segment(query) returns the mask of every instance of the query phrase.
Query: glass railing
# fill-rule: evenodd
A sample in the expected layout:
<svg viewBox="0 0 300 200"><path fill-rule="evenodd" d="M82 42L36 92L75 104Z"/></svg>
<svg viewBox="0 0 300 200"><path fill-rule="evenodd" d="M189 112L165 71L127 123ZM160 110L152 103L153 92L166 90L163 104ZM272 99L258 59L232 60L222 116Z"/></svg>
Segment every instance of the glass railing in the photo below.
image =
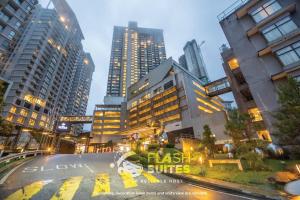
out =
<svg viewBox="0 0 300 200"><path fill-rule="evenodd" d="M221 13L218 16L218 20L221 21L233 13L238 9L250 1L251 0L238 0Z"/></svg>

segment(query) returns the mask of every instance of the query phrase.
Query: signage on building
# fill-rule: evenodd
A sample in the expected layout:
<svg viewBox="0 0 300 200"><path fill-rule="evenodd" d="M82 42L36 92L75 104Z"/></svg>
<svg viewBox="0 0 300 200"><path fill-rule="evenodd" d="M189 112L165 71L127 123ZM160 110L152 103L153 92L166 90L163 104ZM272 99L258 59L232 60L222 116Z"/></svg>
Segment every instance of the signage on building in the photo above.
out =
<svg viewBox="0 0 300 200"><path fill-rule="evenodd" d="M70 123L63 122L59 122L56 127L56 131L59 132L69 132L70 130Z"/></svg>

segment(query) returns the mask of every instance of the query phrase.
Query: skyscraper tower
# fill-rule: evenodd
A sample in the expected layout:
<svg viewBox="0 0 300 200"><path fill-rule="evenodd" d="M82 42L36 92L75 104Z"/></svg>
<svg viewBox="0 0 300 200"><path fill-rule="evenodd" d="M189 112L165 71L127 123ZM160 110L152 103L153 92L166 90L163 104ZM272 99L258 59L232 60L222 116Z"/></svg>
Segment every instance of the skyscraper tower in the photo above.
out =
<svg viewBox="0 0 300 200"><path fill-rule="evenodd" d="M192 40L187 42L183 49L184 51L184 55L179 58L179 62L181 66L185 68L189 71L194 75L200 79L204 84L208 82L210 80L209 79L206 68L201 51L201 50L195 39Z"/></svg>
<svg viewBox="0 0 300 200"><path fill-rule="evenodd" d="M0 72L2 70L9 57L15 48L23 32L31 18L33 10L38 2L37 0L22 0L24 1L16 0L1 0L0 3Z"/></svg>
<svg viewBox="0 0 300 200"><path fill-rule="evenodd" d="M128 87L136 82L145 75L151 70L158 66L162 61L166 59L166 55L163 35L163 31L159 29L141 28L137 26L137 22L129 22L128 27L115 26L114 29L112 45L109 71L107 89L107 96L120 97L125 97Z"/></svg>
<svg viewBox="0 0 300 200"><path fill-rule="evenodd" d="M84 38L75 15L65 0L52 0L55 9L42 8L40 5L34 10L30 21L21 35L20 39L4 67L2 71L2 76L13 83L5 101L5 106L3 110L3 114L6 119L20 126L28 128L38 129L42 128L50 131L59 116L68 114L68 109L70 97L73 94L74 78L79 69L85 63L78 61L83 51L83 47L81 42Z"/></svg>
<svg viewBox="0 0 300 200"><path fill-rule="evenodd" d="M81 116L85 115L87 107L91 84L92 80L92 76L95 69L95 66L92 59L91 55L89 53L81 52L76 62L76 70L73 82L66 112L65 115Z"/></svg>

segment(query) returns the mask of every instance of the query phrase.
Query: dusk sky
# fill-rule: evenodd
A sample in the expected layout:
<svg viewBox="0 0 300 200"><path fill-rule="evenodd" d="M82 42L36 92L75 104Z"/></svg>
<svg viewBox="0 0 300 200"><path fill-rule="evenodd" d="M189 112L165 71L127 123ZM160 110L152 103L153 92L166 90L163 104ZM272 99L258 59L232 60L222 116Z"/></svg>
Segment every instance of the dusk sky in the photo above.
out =
<svg viewBox="0 0 300 200"><path fill-rule="evenodd" d="M86 51L91 53L93 59L96 67L93 78L88 107L87 114L92 114L95 104L101 104L106 92L106 88L113 31L113 25L127 26L128 21L137 21L139 27L156 28L163 29L166 49L167 57L172 57L177 61L179 56L183 54L183 47L188 40L196 39L199 45L203 40L205 43L202 47L202 51L207 68L210 80L214 80L224 76L219 48L223 44L227 42L225 37L218 22L217 15L237 0L68 0L69 4L75 12L85 37L83 44ZM224 100L232 100L232 95L225 95ZM45 5L48 0L40 1Z"/></svg>

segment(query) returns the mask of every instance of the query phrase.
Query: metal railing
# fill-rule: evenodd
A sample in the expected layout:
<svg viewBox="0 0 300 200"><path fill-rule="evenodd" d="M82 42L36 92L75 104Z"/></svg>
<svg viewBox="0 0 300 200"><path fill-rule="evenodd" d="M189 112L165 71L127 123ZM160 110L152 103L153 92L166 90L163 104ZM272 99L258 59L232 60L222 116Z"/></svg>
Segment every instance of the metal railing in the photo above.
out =
<svg viewBox="0 0 300 200"><path fill-rule="evenodd" d="M48 151L42 150L37 150L35 151L31 151L19 153L10 154L4 157L1 157L0 160L0 164L6 162L10 162L11 160L23 157L24 158L31 155L35 156L45 153L49 152Z"/></svg>
<svg viewBox="0 0 300 200"><path fill-rule="evenodd" d="M250 1L251 0L239 0L235 2L221 13L217 16L217 17L220 23L220 21L221 21L233 13L238 9Z"/></svg>

